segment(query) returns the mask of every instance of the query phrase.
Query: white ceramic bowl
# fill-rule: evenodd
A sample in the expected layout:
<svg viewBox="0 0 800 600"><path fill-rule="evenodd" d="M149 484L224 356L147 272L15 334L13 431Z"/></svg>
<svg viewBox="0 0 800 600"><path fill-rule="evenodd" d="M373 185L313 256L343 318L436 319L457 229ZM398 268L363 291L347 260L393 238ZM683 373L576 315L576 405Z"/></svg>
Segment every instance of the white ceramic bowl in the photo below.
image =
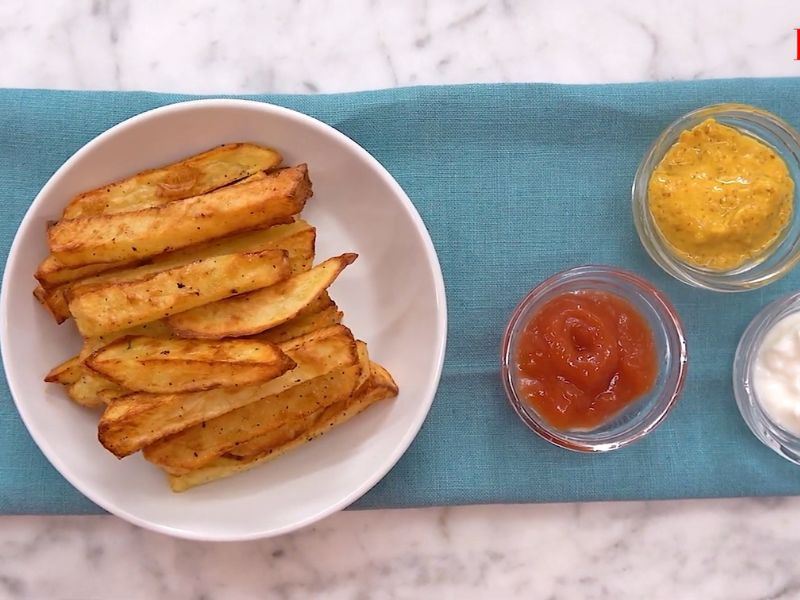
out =
<svg viewBox="0 0 800 600"><path fill-rule="evenodd" d="M435 250L421 218L400 186L372 156L342 133L306 115L264 103L234 100L202 100L166 106L138 115L106 131L77 152L48 181L25 216L10 250L0 298L1 342L8 383L18 409L34 440L56 469L80 491L104 509L134 523L166 534L202 540L242 540L277 535L308 525L352 503L379 481L395 464L413 440L429 411L440 377L446 343L446 303L442 276ZM75 194L144 169L167 163L222 143L248 140L280 149L287 164L308 163L315 192L302 216L318 228L317 260L351 250L361 255L330 290L345 314L345 324L369 344L371 356L391 371L402 390L396 399L383 402L326 435L277 460L245 473L179 494L172 494L162 473L138 455L119 461L97 443L97 415L70 403L60 386L41 381L49 368L77 352L80 340L71 321L59 327L32 296L34 269L46 253L45 223L58 217L67 201Z"/></svg>

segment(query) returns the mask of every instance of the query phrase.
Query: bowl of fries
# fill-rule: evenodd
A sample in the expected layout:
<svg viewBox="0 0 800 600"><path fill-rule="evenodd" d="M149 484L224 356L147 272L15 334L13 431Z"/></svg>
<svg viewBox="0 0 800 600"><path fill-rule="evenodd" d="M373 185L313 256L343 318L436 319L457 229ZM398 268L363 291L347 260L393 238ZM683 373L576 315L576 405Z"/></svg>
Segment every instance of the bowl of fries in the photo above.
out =
<svg viewBox="0 0 800 600"><path fill-rule="evenodd" d="M99 506L133 523L170 535L201 540L242 540L279 535L307 525L351 504L381 479L408 448L429 411L441 375L446 337L446 306L442 276L435 250L418 212L392 176L360 146L336 130L306 115L264 103L235 100L200 100L161 107L126 120L86 144L53 175L30 206L12 245L3 279L0 342L9 386L23 421L45 456L68 481Z"/></svg>

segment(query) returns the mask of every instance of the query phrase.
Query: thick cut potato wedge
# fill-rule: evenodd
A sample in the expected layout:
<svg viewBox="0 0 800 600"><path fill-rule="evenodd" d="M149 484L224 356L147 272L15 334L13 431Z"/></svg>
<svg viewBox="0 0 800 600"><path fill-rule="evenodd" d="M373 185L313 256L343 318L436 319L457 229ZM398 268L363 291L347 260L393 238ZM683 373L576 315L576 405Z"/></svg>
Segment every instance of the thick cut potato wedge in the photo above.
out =
<svg viewBox="0 0 800 600"><path fill-rule="evenodd" d="M121 261L135 261L173 250L216 239L235 233L257 229L285 222L301 211L307 198L311 196L311 185L305 165L275 171L263 179L155 207L130 212L60 221L48 230L48 239L51 252L62 264L70 266Z"/></svg>
<svg viewBox="0 0 800 600"><path fill-rule="evenodd" d="M268 249L282 249L287 251L291 272L295 274L309 269L314 258L315 229L302 220L286 225L280 225L261 230L237 235L158 256L145 264L134 267L117 268L112 271L62 284L48 290L39 285L33 293L37 298L51 313L59 324L70 317L67 297L103 284L121 282L136 279L203 258L220 255L243 252L255 252Z"/></svg>
<svg viewBox="0 0 800 600"><path fill-rule="evenodd" d="M286 225L281 225L242 234L158 256L146 264L130 268L125 268L83 279L68 286L70 295L78 295L87 290L112 283L120 283L140 279L174 267L185 265L198 260L227 254L252 253L267 250L286 250L291 268L293 255L298 263L303 263L309 250L313 254L315 230L304 221L299 221Z"/></svg>
<svg viewBox="0 0 800 600"><path fill-rule="evenodd" d="M67 394L73 401L82 406L92 408L104 405L109 399L121 396L127 393L124 389L100 375L93 372L88 369L84 368L82 374L78 380L67 387Z"/></svg>
<svg viewBox="0 0 800 600"><path fill-rule="evenodd" d="M120 339L89 356L85 362L89 368L110 380L130 390L157 393L190 392L225 387L234 387L252 385L270 380L295 367L295 363L273 344L252 340L196 341L131 336Z"/></svg>
<svg viewBox="0 0 800 600"><path fill-rule="evenodd" d="M47 308L58 324L62 323L70 317L68 304L65 292L66 290L64 285L49 291L38 285L34 293L37 297L37 299L41 296L40 302Z"/></svg>
<svg viewBox="0 0 800 600"><path fill-rule="evenodd" d="M144 336L152 338L169 339L174 337L173 333L164 320L158 320L104 335L93 337L88 337L84 339L84 343L78 358L83 361L95 352L121 338L128 336Z"/></svg>
<svg viewBox="0 0 800 600"><path fill-rule="evenodd" d="M76 280L120 267L120 266L130 264L130 260L120 263L93 264L75 267L69 267L61 263L53 256L49 254L39 266L35 274L36 278L42 286L48 289Z"/></svg>
<svg viewBox="0 0 800 600"><path fill-rule="evenodd" d="M36 299L49 311L59 325L70 317L66 300L63 294L58 294L48 291L42 285L37 285L34 289L33 294Z"/></svg>
<svg viewBox="0 0 800 600"><path fill-rule="evenodd" d="M274 396L269 396L163 439L144 449L144 457L173 474L184 473L201 467L239 444L278 428L287 423L295 422L332 404L350 397L359 381L361 364L354 364L334 371L292 387Z"/></svg>
<svg viewBox="0 0 800 600"><path fill-rule="evenodd" d="M285 281L243 296L205 305L170 317L167 323L179 337L206 338L236 337L256 334L289 321L330 286L344 268L357 258L357 254L345 254L326 261L308 271L293 276Z"/></svg>
<svg viewBox="0 0 800 600"><path fill-rule="evenodd" d="M292 420L285 420L281 427L261 435L253 436L249 439L243 441L226 452L232 458L246 458L266 453L311 427L304 417ZM348 405L352 396L356 397L362 394L370 384L372 376L373 364L370 360L366 343L360 340L356 342L361 372L358 380L351 395L336 401L339 407ZM306 416L314 422L324 413L319 410ZM171 471L167 469L170 474L180 474ZM288 429L282 426L287 425ZM287 440L287 435L291 436Z"/></svg>
<svg viewBox="0 0 800 600"><path fill-rule="evenodd" d="M251 469L256 466L274 459L326 433L336 426L344 423L373 404L381 400L396 396L398 389L388 372L378 364L371 363L369 381L364 385L349 399L334 404L297 422L288 424L283 427L250 442L259 441L259 453L247 456L237 456L229 453L212 461L205 466L187 473L178 475L167 475L173 492L179 492Z"/></svg>
<svg viewBox="0 0 800 600"><path fill-rule="evenodd" d="M313 257L315 229L304 220L298 219L290 223L237 234L184 248L132 263L127 261L72 267L63 266L51 254L42 262L35 276L46 290L57 289L66 284L80 280L90 281L102 281L106 279L89 279L102 272L109 275L108 279L114 278L109 271L121 274L141 264L158 263L165 267L188 263L194 260L211 256L266 249L286 249L289 253L291 261L300 263L310 251ZM236 185L243 185L249 179ZM308 236L312 238L309 243Z"/></svg>
<svg viewBox="0 0 800 600"><path fill-rule="evenodd" d="M58 383L65 385L74 384L83 374L85 369L79 356L75 356L68 359L50 370L44 379L45 382Z"/></svg>
<svg viewBox="0 0 800 600"><path fill-rule="evenodd" d="M207 391L176 394L157 394L135 393L120 399L109 405L100 420L98 434L100 442L110 451L121 458L152 444L160 439L268 396L273 395L338 368L358 364L357 347L350 331L341 325L315 332L280 345L281 350L298 366L273 380L259 385L240 388L221 388Z"/></svg>
<svg viewBox="0 0 800 600"><path fill-rule="evenodd" d="M117 262L94 264L79 266L66 266L59 261L51 254L44 259L37 269L35 276L42 286L49 289L74 281L121 268L134 266L147 261L147 259L132 261L128 260ZM266 178L267 174L261 172L247 178L229 187L241 185ZM231 253L241 250L232 250L228 252L222 251L215 254Z"/></svg>
<svg viewBox="0 0 800 600"><path fill-rule="evenodd" d="M102 335L155 320L211 302L271 285L286 278L290 272L287 254L284 250L267 250L262 252L234 254L201 259L186 265L166 270L142 279L96 287L72 297L69 302L69 308L82 335L86 337Z"/></svg>
<svg viewBox="0 0 800 600"><path fill-rule="evenodd" d="M172 201L200 195L229 184L258 172L272 169L280 165L282 159L279 153L274 150L247 143L227 144L163 167L142 172L128 178L79 195L68 204L64 212L64 218L69 219L104 214L111 214L162 205Z"/></svg>
<svg viewBox="0 0 800 600"><path fill-rule="evenodd" d="M293 338L327 327L341 323L344 314L334 305L317 312L304 315L299 315L284 324L256 335L251 339L259 339L273 343L280 343Z"/></svg>

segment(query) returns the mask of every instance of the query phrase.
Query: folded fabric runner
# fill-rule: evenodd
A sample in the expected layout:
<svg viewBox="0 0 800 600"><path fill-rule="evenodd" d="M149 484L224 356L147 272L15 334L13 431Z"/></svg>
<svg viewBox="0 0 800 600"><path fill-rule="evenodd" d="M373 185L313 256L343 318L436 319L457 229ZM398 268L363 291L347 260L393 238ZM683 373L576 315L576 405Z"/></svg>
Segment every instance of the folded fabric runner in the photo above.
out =
<svg viewBox="0 0 800 600"><path fill-rule="evenodd" d="M672 120L697 107L718 102L742 102L766 108L800 129L800 78L593 86L519 85L424 87L336 95L247 97L292 108L323 120L358 142L378 159L401 184L425 220L442 263L448 297L449 323L448 349L440 388L423 430L397 466L355 506L365 508L484 503L784 495L800 493L800 470L761 445L749 432L737 410L732 393L731 364L738 339L750 319L769 301L800 286L800 268L776 284L746 294L716 294L691 288L669 278L647 257L636 235L630 209L630 189L635 169L651 142ZM689 372L683 396L664 424L649 437L622 450L602 455L581 455L551 446L524 427L506 402L498 373L500 339L512 309L530 288L556 271L584 263L615 265L634 270L668 294L685 322L689 347ZM111 126L142 111L195 97L170 94L0 90L0 252L4 261L23 214L51 174L84 143ZM0 513L84 513L103 512L61 478L37 449L20 420L3 378L0 384ZM13 283L32 287L33 280Z"/></svg>

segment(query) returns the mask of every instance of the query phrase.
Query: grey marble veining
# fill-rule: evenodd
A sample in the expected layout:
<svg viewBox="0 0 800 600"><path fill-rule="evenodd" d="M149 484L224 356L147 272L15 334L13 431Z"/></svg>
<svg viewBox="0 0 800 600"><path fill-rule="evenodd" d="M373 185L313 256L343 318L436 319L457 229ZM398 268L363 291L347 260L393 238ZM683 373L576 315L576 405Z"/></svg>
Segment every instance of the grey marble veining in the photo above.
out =
<svg viewBox="0 0 800 600"><path fill-rule="evenodd" d="M345 2L262 0L6 0L0 3L0 86L94 89L146 89L193 92L324 92L419 84L510 81L600 82L682 78L800 75L793 28L800 27L800 7L796 0L565 0L431 1L349 0ZM621 599L786 600L800 599L800 499L743 499L710 501L470 507L340 513L304 531L276 539L250 543L213 545L175 540L132 527L113 517L0 517L0 598L309 598L531 598L605 600Z"/></svg>
<svg viewBox="0 0 800 600"><path fill-rule="evenodd" d="M277 598L289 600L312 598L539 598L556 600L679 599L727 600L770 599L792 600L800 596L797 549L800 532L796 517L800 504L796 499L764 499L565 505L494 506L341 513L303 531L272 540L234 544L208 544L175 540L142 530L109 517L8 517L0 520L0 597L25 598Z"/></svg>
<svg viewBox="0 0 800 600"><path fill-rule="evenodd" d="M633 0L462 0L392 2L388 0L308 1L187 0L164 2L160 0L7 0L0 4L0 52L8 58L0 70L0 84L7 86L121 89L149 89L192 92L325 92L419 84L510 81L601 82L680 78L799 75L794 44L800 13L794 0L650 0L644 3Z"/></svg>

